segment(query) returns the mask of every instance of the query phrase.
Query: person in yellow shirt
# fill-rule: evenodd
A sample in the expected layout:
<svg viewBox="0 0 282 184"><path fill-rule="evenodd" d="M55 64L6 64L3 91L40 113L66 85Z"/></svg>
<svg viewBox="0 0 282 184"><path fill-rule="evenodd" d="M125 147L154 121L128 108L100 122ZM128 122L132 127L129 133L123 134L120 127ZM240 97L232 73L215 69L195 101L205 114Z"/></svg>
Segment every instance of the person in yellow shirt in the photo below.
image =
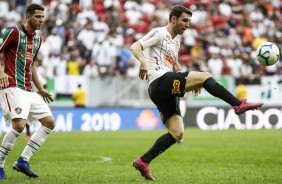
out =
<svg viewBox="0 0 282 184"><path fill-rule="evenodd" d="M69 75L80 75L80 68L78 60L79 53L78 50L75 50L71 52L70 60L68 61L67 66L67 70Z"/></svg>
<svg viewBox="0 0 282 184"><path fill-rule="evenodd" d="M238 85L236 89L236 95L238 99L242 100L246 99L247 95L247 90L246 86L240 78Z"/></svg>
<svg viewBox="0 0 282 184"><path fill-rule="evenodd" d="M75 104L75 107L85 107L86 101L86 90L81 87L81 84L78 84L78 88L77 91L72 94L72 98Z"/></svg>

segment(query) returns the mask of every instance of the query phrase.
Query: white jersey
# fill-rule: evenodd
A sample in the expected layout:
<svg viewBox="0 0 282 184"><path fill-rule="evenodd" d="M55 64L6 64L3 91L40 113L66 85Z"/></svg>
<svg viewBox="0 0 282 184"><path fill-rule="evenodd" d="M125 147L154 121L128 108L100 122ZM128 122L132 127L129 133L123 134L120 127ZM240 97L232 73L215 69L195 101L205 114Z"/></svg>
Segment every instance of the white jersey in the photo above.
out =
<svg viewBox="0 0 282 184"><path fill-rule="evenodd" d="M161 76L167 72L172 71L173 71L173 64L178 61L178 54L180 46L180 36L178 35L173 39L172 40L171 36L166 27L159 27L153 29L149 32L143 37L139 40L144 50L145 57L148 59L147 68L148 66L149 83L153 82L153 81Z"/></svg>

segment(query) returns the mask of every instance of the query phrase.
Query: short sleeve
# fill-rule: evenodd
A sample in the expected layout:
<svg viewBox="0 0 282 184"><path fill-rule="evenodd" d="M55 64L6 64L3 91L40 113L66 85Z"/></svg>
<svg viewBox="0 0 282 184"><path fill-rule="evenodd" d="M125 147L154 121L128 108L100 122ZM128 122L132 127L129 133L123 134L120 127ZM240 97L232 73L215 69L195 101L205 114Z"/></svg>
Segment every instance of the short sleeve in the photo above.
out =
<svg viewBox="0 0 282 184"><path fill-rule="evenodd" d="M7 28L4 32L4 33L0 39L0 52L2 52L12 44L13 44L14 40L13 42L13 39L18 36L16 29L15 29L11 27L9 28Z"/></svg>
<svg viewBox="0 0 282 184"><path fill-rule="evenodd" d="M163 35L160 31L159 29L153 29L149 32L138 41L141 43L141 44L144 50L145 49L152 46L157 44L162 40L163 36Z"/></svg>

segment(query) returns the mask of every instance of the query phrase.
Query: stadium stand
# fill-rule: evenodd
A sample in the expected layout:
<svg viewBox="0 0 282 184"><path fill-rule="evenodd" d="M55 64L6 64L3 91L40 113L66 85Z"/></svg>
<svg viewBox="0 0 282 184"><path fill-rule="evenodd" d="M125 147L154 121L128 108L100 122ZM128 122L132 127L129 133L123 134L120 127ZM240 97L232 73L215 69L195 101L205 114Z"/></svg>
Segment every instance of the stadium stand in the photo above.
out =
<svg viewBox="0 0 282 184"><path fill-rule="evenodd" d="M207 63L213 61L213 56L219 57L219 75L230 75L237 79L242 78L249 83L253 82L258 75L282 75L282 61L271 67L266 68L258 64L255 54L256 47L265 40L275 42L281 49L282 45L282 0L265 1L249 0L220 0L216 1L208 0L195 1L191 0L87 0L23 0L19 1L15 0L8 1L0 0L0 35L8 27L15 24L20 24L23 19L23 7L28 3L41 3L46 9L46 24L41 34L44 40L38 59L38 66L43 77L53 77L57 75L66 75L70 72L56 72L68 70L70 65L76 62L78 66L78 75L90 75L83 70L91 68L95 73L94 77L120 75L128 77L126 70L137 71L138 65L133 56L122 59L125 50L136 40L153 27L158 26L164 26L168 20L167 13L174 4L181 4L189 8L193 11L191 26L183 36L179 60L191 70L204 70L213 71L213 65ZM102 52L106 47L107 59L101 63L99 56ZM244 75L245 67L252 72ZM236 64L236 71L232 68ZM134 77L131 72L130 77Z"/></svg>

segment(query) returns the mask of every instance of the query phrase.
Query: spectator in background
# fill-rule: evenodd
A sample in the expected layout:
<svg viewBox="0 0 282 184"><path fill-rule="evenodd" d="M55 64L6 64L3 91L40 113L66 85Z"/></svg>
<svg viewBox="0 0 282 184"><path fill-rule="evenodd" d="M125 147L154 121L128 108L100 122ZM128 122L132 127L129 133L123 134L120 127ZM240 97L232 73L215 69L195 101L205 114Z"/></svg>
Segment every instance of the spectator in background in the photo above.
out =
<svg viewBox="0 0 282 184"><path fill-rule="evenodd" d="M168 19L169 9L166 4L160 1L158 1L156 5L156 9L154 13L154 19L155 19L158 26L165 26L167 22Z"/></svg>
<svg viewBox="0 0 282 184"><path fill-rule="evenodd" d="M6 17L7 14L8 16L9 10L9 6L8 1L4 0L0 0L0 19L2 17Z"/></svg>
<svg viewBox="0 0 282 184"><path fill-rule="evenodd" d="M94 1L90 0L79 0L79 3L80 9L85 10L83 9L88 9L89 10L93 7L93 3L92 2Z"/></svg>
<svg viewBox="0 0 282 184"><path fill-rule="evenodd" d="M191 51L192 47L196 45L196 40L198 36L198 34L197 30L192 27L191 27L187 29L186 29L183 34L183 38L185 47L186 49L186 53L190 55L191 53Z"/></svg>
<svg viewBox="0 0 282 184"><path fill-rule="evenodd" d="M243 64L243 60L241 59L240 52L238 50L234 50L236 51L232 52L230 56L226 59L226 63L229 67L231 70L230 72L232 77L236 78L236 79L240 78L241 75L240 70L240 69Z"/></svg>
<svg viewBox="0 0 282 184"><path fill-rule="evenodd" d="M64 59L63 55L59 57L58 56L57 62L55 66L55 76L65 76L67 73L67 62L65 58Z"/></svg>
<svg viewBox="0 0 282 184"><path fill-rule="evenodd" d="M55 75L55 69L58 63L59 63L60 57L56 55L52 54L50 54L48 58L44 58L44 60L42 62L43 67L45 68L46 74L47 75L43 75L49 78L53 78Z"/></svg>
<svg viewBox="0 0 282 184"><path fill-rule="evenodd" d="M227 65L227 61L226 57L223 57L223 61L222 59L223 63L222 70L222 76L229 76L231 72L231 70L229 66Z"/></svg>
<svg viewBox="0 0 282 184"><path fill-rule="evenodd" d="M79 75L80 73L80 68L78 60L78 54L79 54L78 50L75 50L71 52L70 58L68 62L67 63L67 67L68 75Z"/></svg>
<svg viewBox="0 0 282 184"><path fill-rule="evenodd" d="M95 62L91 62L87 64L86 65L83 70L83 76L89 77L91 78L98 77L99 75L99 70L97 64Z"/></svg>
<svg viewBox="0 0 282 184"><path fill-rule="evenodd" d="M220 55L216 54L213 54L211 58L208 61L208 66L209 70L213 77L218 78L222 76L223 62L221 58L222 57L217 57Z"/></svg>
<svg viewBox="0 0 282 184"><path fill-rule="evenodd" d="M238 81L238 85L236 89L236 97L241 100L242 100L246 99L247 95L247 90L246 86L243 81L244 80L240 79Z"/></svg>
<svg viewBox="0 0 282 184"><path fill-rule="evenodd" d="M98 17L98 20L93 23L93 29L95 33L95 37L98 41L102 41L106 39L108 34L109 34L109 25L107 24L103 21L102 21L101 17ZM89 40L89 42L91 41L95 41L93 40Z"/></svg>
<svg viewBox="0 0 282 184"><path fill-rule="evenodd" d="M89 0L49 0L45 1L39 0L0 0L0 30L4 30L10 25L14 25L10 21L23 21L22 12L27 3L34 2L41 4L45 7L46 18L45 27L41 32L44 39L40 51L44 58L51 52L56 55L62 54L67 55L74 49L79 48L79 55L83 62L82 66L91 61L91 52L94 40L109 37L111 42L120 50L126 41L131 43L143 36L147 29L166 24L169 10L172 4L178 3L190 8L193 12L191 23L199 35L197 46L193 46L191 57L194 58L193 49L199 53L203 53L206 57L203 62L207 63L211 53L215 51L228 58L230 50L232 51L239 50L239 57L246 51L242 48L253 44L252 51L254 51L259 44L267 40L276 43L280 48L282 44L281 5L280 0L262 1L245 1L247 2L226 0L216 1L197 1L169 0L164 1L156 0L124 0L120 1L116 0L95 1ZM91 22L95 32L94 39L90 35L85 36L87 40L93 39L87 43L77 41L77 37L87 22ZM52 32L61 38L61 45L54 39L46 41L47 36L54 36ZM137 25L129 25L127 20L137 16ZM253 70L253 73L265 73L264 68L257 68L262 71ZM267 75L275 75L274 70L267 71ZM97 25L99 21L97 17L101 17L104 23ZM133 13L126 15L128 10ZM95 30L99 30L98 37L97 35ZM61 50L66 47L67 52ZM185 54L190 53L188 48ZM13 11L15 7L18 11ZM188 42L193 40L187 39Z"/></svg>
<svg viewBox="0 0 282 184"><path fill-rule="evenodd" d="M191 8L193 11L193 17L191 19L191 24L193 25L197 25L204 26L207 21L208 13L205 8L204 5L200 4L198 5L192 5Z"/></svg>
<svg viewBox="0 0 282 184"><path fill-rule="evenodd" d="M49 51L52 55L56 55L56 56L61 54L63 41L61 37L58 34L57 36L56 30L52 30L51 35L47 36L46 40L45 40L48 45Z"/></svg>
<svg viewBox="0 0 282 184"><path fill-rule="evenodd" d="M85 107L86 103L86 93L85 89L82 88L81 84L78 84L78 87L76 91L72 94L72 98L74 102L75 106L76 107L78 108Z"/></svg>
<svg viewBox="0 0 282 184"><path fill-rule="evenodd" d="M90 21L93 22L97 21L97 14L93 11L92 7L87 7L89 8L83 9L77 14L77 21L79 25L80 26L82 27Z"/></svg>
<svg viewBox="0 0 282 184"><path fill-rule="evenodd" d="M5 15L7 22L7 27L11 27L15 25L20 24L21 19L22 19L20 14L16 11L16 8L12 7L10 11Z"/></svg>
<svg viewBox="0 0 282 184"><path fill-rule="evenodd" d="M89 62L91 61L91 52L93 45L94 41L97 40L97 37L95 32L92 27L92 20L91 22L89 18L88 21L85 25L83 29L78 33L77 38L78 41L81 41L82 45L86 48L86 50L83 57Z"/></svg>
<svg viewBox="0 0 282 184"><path fill-rule="evenodd" d="M116 71L118 75L126 76L128 67L129 67L129 60L130 60L132 55L128 44L126 44L125 47L124 47L120 50L120 54L119 54L120 56L116 62L115 73Z"/></svg>
<svg viewBox="0 0 282 184"><path fill-rule="evenodd" d="M107 38L106 40L98 42L97 42L93 45L92 56L94 62L96 62L99 68L100 75L105 76L106 76L112 72L112 64L114 64L112 56L112 53L109 52L110 47L111 43Z"/></svg>
<svg viewBox="0 0 282 184"><path fill-rule="evenodd" d="M252 82L254 75L253 77L253 73L252 69L253 70L250 64L250 58L249 53L245 53L242 55L243 63L240 69L241 76L240 76L244 81L245 84L251 83L251 80Z"/></svg>

